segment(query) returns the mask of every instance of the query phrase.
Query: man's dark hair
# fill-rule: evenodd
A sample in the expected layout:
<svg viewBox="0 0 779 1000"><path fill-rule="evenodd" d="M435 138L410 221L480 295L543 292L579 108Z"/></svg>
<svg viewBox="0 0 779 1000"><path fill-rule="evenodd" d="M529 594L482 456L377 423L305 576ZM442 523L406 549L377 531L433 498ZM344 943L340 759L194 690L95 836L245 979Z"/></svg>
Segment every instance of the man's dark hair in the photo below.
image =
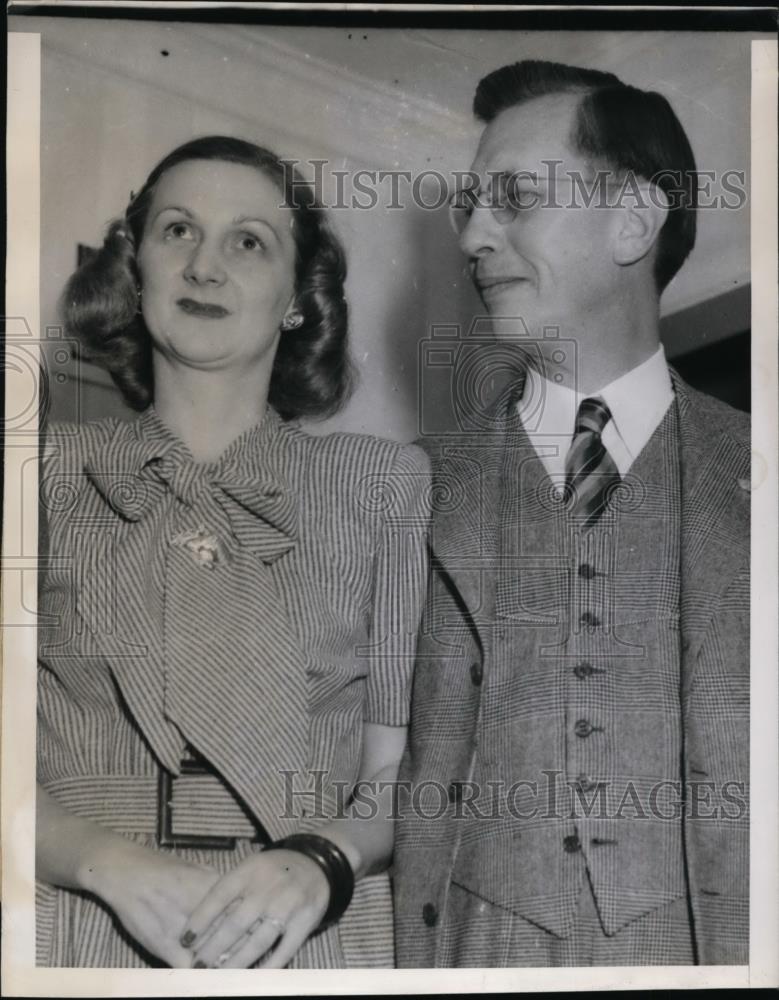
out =
<svg viewBox="0 0 779 1000"><path fill-rule="evenodd" d="M684 129L666 98L658 93L625 85L615 74L546 61L526 60L496 69L478 83L473 105L474 115L484 123L489 123L501 112L511 107L548 94L564 93L581 94L571 145L578 152L593 157L615 171L654 181L667 197L669 204L668 216L659 236L654 279L661 293L694 247L696 231L697 180L695 159Z"/></svg>

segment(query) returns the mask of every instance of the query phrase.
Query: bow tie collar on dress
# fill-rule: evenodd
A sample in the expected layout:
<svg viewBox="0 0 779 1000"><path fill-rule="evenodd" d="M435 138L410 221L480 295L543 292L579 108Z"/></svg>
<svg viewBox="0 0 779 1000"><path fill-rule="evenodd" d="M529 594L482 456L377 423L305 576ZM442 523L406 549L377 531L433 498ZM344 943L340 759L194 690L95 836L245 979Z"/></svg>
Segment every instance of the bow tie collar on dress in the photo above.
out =
<svg viewBox="0 0 779 1000"><path fill-rule="evenodd" d="M220 459L212 463L195 463L185 446L168 430L151 407L137 422L137 433L128 433L110 441L90 457L85 467L87 474L110 507L126 521L137 522L149 516L167 496L173 496L186 507L195 508L207 493L227 516L232 534L241 548L257 553L268 564L291 549L297 538L297 511L295 498L284 480L278 455L282 421L274 411L268 410L262 423L246 432L231 444Z"/></svg>
<svg viewBox="0 0 779 1000"><path fill-rule="evenodd" d="M298 537L297 498L288 485L286 469L299 458L294 435L271 409L260 424L239 437L215 463L198 463L150 409L135 422L122 426L85 464L85 472L109 508L125 522L111 559L97 560L84 575L79 607L87 623L99 621L102 606L118 608L117 629L98 629L95 636L134 715L165 768L178 773L182 738L216 766L273 838L293 831L296 820L286 812L283 768L302 773L307 761L309 724L306 656L288 615L283 591L296 572L282 556L292 552Z"/></svg>

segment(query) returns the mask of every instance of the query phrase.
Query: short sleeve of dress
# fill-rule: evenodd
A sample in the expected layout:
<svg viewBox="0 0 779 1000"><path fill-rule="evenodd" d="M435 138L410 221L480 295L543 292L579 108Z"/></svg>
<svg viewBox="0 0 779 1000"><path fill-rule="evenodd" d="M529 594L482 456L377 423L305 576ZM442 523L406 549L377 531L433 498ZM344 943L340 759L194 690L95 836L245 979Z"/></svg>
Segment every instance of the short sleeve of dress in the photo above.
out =
<svg viewBox="0 0 779 1000"><path fill-rule="evenodd" d="M401 449L382 486L385 499L382 534L376 551L371 633L364 721L398 727L408 723L411 686L418 633L426 588L428 567L427 548L430 494L430 464L424 450L409 444Z"/></svg>

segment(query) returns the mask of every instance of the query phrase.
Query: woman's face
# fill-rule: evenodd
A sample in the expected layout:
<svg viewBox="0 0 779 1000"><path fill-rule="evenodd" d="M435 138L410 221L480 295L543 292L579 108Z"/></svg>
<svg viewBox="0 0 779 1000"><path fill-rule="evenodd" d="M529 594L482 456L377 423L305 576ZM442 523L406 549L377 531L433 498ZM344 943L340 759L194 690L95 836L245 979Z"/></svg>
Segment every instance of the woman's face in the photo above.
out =
<svg viewBox="0 0 779 1000"><path fill-rule="evenodd" d="M282 195L274 182L258 170L248 166L220 160L190 160L174 166L161 177L154 192L138 254L144 319L156 350L172 362L206 370L238 368L245 373L247 366L271 367L278 342L280 323L292 306L294 295L295 247L291 225L293 210L281 207Z"/></svg>

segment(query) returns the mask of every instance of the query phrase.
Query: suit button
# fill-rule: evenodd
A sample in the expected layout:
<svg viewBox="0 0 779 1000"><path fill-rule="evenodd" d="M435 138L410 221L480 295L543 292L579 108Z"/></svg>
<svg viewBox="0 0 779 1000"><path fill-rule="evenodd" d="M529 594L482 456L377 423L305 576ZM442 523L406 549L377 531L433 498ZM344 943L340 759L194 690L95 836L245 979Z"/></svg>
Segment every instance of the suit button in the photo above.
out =
<svg viewBox="0 0 779 1000"><path fill-rule="evenodd" d="M586 662L582 662L574 668L573 672L576 677L581 680L589 677L594 673L594 669L590 663Z"/></svg>
<svg viewBox="0 0 779 1000"><path fill-rule="evenodd" d="M600 620L597 615L591 612L584 612L580 617L580 624L587 626L596 627L600 625Z"/></svg>
<svg viewBox="0 0 779 1000"><path fill-rule="evenodd" d="M434 904L427 902L422 909L422 914L424 922L428 927L433 927L437 923L438 917L438 912Z"/></svg>
<svg viewBox="0 0 779 1000"><path fill-rule="evenodd" d="M574 834L565 837L563 841L563 846L565 851L570 854L578 852L581 848L581 844L578 836Z"/></svg>
<svg viewBox="0 0 779 1000"><path fill-rule="evenodd" d="M578 568L578 574L582 579L591 580L596 576L596 571L594 567L587 563L581 563Z"/></svg>
<svg viewBox="0 0 779 1000"><path fill-rule="evenodd" d="M574 730L576 735L582 738L588 737L593 730L592 726L586 719L580 719L575 723Z"/></svg>
<svg viewBox="0 0 779 1000"><path fill-rule="evenodd" d="M483 672L480 663L475 662L470 665L470 677L474 686L480 686L482 682Z"/></svg>
<svg viewBox="0 0 779 1000"><path fill-rule="evenodd" d="M461 781L452 781L448 787L448 798L450 803L454 803L459 802L462 798L463 790Z"/></svg>

